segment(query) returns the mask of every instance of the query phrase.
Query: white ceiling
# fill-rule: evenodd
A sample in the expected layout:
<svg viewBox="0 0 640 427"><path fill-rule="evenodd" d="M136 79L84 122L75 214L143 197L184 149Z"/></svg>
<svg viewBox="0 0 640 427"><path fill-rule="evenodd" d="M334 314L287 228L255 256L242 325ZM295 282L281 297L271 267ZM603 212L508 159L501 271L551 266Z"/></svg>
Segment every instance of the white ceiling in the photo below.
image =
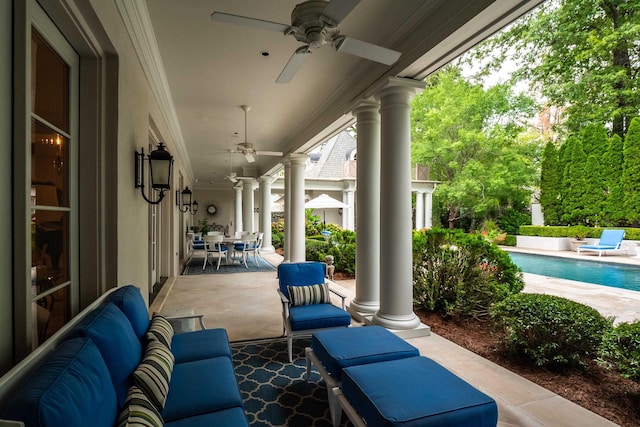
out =
<svg viewBox="0 0 640 427"><path fill-rule="evenodd" d="M387 66L336 51L328 44L314 51L290 83L282 84L274 82L295 50L302 45L291 36L259 29L212 21L210 15L215 11L289 24L291 12L299 0L145 0L170 92L164 94L173 105L181 139L181 152L187 152L187 173L197 181L196 188L211 188L231 184L223 179L231 167L238 175L253 173L256 177L279 168L280 157L257 156L255 164L248 164L242 155L226 153L245 139L243 103L252 107L248 114L248 140L259 150L289 153L305 151L354 120L348 113L376 82L388 75L421 79L543 0L362 0L339 25L340 33L402 52L397 64ZM253 165L253 171L241 168ZM261 52L269 52L269 57L262 56Z"/></svg>

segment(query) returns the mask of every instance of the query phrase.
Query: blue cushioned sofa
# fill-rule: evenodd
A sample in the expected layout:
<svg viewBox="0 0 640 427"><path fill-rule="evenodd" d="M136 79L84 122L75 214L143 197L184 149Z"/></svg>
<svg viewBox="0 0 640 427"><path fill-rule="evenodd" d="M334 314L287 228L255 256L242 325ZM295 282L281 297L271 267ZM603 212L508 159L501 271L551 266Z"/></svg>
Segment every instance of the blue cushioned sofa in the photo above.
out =
<svg viewBox="0 0 640 427"><path fill-rule="evenodd" d="M0 420L18 420L29 426L71 426L114 427L133 381L133 372L141 362L147 341L146 334L150 324L147 307L138 288L130 285L114 289L98 299L40 347L0 379ZM165 405L161 412L164 425L171 427L192 426L248 426L232 363L228 338L225 329L202 329L195 331L175 334L171 342L171 352L175 361L171 375Z"/></svg>

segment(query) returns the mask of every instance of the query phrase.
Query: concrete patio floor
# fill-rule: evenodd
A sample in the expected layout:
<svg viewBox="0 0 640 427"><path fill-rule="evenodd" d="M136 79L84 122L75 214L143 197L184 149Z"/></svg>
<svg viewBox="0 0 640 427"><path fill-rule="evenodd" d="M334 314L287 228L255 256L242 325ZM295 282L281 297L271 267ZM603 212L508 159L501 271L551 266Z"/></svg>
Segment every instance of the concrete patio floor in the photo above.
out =
<svg viewBox="0 0 640 427"><path fill-rule="evenodd" d="M278 284L275 271L271 272L177 276L169 279L149 310L168 315L196 313L203 314L207 327L221 327L227 329L231 342L282 336L281 304L276 289ZM431 358L495 399L499 409L499 426L614 426L615 424L431 332L430 336L406 339L418 348L421 354ZM640 317L640 293L529 274L525 274L525 292L534 292L556 294L592 305L602 313L629 321ZM355 296L355 279L336 282L335 287L347 295L347 302ZM607 256L606 261L640 265L640 260L622 256ZM276 266L283 258L276 254L265 254L264 258ZM547 254L574 257L575 253L553 253Z"/></svg>

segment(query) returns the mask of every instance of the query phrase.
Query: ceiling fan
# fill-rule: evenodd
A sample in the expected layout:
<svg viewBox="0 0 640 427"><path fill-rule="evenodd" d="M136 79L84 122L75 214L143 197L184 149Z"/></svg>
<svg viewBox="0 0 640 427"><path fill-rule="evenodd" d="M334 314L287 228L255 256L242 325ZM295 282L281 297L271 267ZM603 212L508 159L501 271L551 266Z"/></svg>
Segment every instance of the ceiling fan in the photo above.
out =
<svg viewBox="0 0 640 427"><path fill-rule="evenodd" d="M230 150L231 153L238 153L243 154L247 162L251 163L255 162L255 155L276 156L280 157L283 156L283 152L275 151L267 151L255 150L253 143L248 142L247 129L247 113L250 109L250 106L246 105L241 105L240 108L244 111L245 117L245 138L244 142L236 143L236 150Z"/></svg>
<svg viewBox="0 0 640 427"><path fill-rule="evenodd" d="M296 5L291 15L291 25L277 23L249 17L217 12L213 12L211 16L213 21L228 23L272 31L281 32L286 36L292 35L299 41L306 44L296 50L276 80L277 83L286 83L290 81L314 49L329 43L338 51L346 53L388 65L395 63L402 53L350 37L341 35L337 26L352 10L361 0L310 0Z"/></svg>

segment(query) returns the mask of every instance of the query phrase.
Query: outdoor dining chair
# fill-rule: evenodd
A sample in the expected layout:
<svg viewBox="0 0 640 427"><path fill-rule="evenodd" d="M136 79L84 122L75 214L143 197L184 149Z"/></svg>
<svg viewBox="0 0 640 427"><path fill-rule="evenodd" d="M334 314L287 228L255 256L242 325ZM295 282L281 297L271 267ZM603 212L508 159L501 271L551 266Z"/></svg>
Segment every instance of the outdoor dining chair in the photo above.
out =
<svg viewBox="0 0 640 427"><path fill-rule="evenodd" d="M205 256L203 266L203 270L205 269L210 255L216 255L218 259L217 260L217 266L216 268L218 271L222 257L226 258L228 249L225 245L222 244L223 238L225 236L219 235L207 235L202 237L204 238Z"/></svg>

